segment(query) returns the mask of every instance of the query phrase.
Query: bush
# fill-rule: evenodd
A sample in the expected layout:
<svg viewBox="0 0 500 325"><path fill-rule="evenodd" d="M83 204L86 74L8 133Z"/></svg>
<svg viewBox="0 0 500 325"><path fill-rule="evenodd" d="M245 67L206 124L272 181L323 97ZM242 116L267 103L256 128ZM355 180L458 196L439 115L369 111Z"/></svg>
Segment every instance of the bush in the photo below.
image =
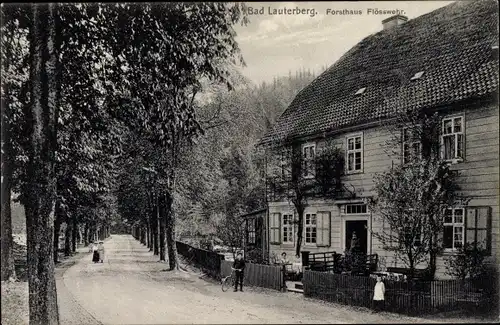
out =
<svg viewBox="0 0 500 325"><path fill-rule="evenodd" d="M446 274L456 277L457 279L464 280L467 278L477 279L486 274L486 266L484 262L485 258L487 255L487 251L476 245L466 244L458 250L457 254L450 256L445 260L446 270Z"/></svg>

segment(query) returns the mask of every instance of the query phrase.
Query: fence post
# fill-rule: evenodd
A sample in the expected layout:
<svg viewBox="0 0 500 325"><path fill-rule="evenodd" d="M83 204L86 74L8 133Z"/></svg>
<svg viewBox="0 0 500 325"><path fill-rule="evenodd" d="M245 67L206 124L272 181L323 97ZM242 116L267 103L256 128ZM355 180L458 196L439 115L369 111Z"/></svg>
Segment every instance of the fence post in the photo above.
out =
<svg viewBox="0 0 500 325"><path fill-rule="evenodd" d="M286 279L286 266L287 265L283 264L281 269L282 277L282 286L281 291L283 292L287 292Z"/></svg>
<svg viewBox="0 0 500 325"><path fill-rule="evenodd" d="M307 251L302 251L301 253L302 257L301 255L302 262L302 266L305 267L309 266L309 253L311 252Z"/></svg>

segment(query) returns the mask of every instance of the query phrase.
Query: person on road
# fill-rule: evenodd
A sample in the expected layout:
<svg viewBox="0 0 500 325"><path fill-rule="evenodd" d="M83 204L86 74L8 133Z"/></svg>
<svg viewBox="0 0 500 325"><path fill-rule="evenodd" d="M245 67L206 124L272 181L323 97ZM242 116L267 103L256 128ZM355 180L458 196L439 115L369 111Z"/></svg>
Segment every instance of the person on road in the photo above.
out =
<svg viewBox="0 0 500 325"><path fill-rule="evenodd" d="M234 291L236 292L238 287L238 283L239 283L241 293L243 290L243 282L244 276L245 262L243 258L242 252L238 252L238 253L235 260L233 264L233 270L235 270L235 277L236 275L235 286Z"/></svg>
<svg viewBox="0 0 500 325"><path fill-rule="evenodd" d="M377 282L374 289L373 304L373 310L375 312L379 312L383 310L385 301L385 287L384 283L383 283L380 275L378 275L377 278Z"/></svg>
<svg viewBox="0 0 500 325"><path fill-rule="evenodd" d="M100 259L100 262L103 263L104 257L105 252L104 245L103 241L100 241L98 246L98 250Z"/></svg>
<svg viewBox="0 0 500 325"><path fill-rule="evenodd" d="M92 250L93 254L92 261L95 263L99 262L100 258L99 259L99 254L97 242L94 242L92 245Z"/></svg>

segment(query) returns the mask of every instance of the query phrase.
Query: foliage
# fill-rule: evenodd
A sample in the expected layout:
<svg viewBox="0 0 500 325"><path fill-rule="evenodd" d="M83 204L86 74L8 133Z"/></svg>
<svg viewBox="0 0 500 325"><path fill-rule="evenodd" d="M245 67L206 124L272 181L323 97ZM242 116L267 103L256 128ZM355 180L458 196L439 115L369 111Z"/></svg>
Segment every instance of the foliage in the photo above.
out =
<svg viewBox="0 0 500 325"><path fill-rule="evenodd" d="M445 260L446 270L446 274L456 277L457 279L464 280L467 278L478 279L485 275L486 270L485 259L488 255L486 249L482 248L478 245L467 243L465 245L459 248L456 254L448 256Z"/></svg>
<svg viewBox="0 0 500 325"><path fill-rule="evenodd" d="M231 215L227 215L225 219L218 226L217 232L217 236L226 244L231 247L232 252L234 258L239 250L243 248L244 241L245 235L245 230L243 220L237 216Z"/></svg>
<svg viewBox="0 0 500 325"><path fill-rule="evenodd" d="M255 145L304 85L310 82L313 76L305 73L301 76L276 78L273 83L253 86L234 69L230 76L236 89L228 91L214 84L196 100L196 112L205 134L181 156L181 163L179 164L177 190L179 203L177 209L179 217L177 223L181 234L212 233L213 229L225 219L265 207L265 152L256 149Z"/></svg>

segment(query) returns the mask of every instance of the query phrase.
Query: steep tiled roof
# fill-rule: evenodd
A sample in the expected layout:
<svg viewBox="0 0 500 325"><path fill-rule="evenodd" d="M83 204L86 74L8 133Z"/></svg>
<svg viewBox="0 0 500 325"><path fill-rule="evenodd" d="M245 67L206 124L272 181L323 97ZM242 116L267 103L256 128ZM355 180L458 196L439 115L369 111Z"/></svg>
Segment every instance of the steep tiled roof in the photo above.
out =
<svg viewBox="0 0 500 325"><path fill-rule="evenodd" d="M493 0L459 1L390 29L381 31L364 39L349 51L326 71L300 92L278 120L273 129L261 140L261 144L277 141L281 141L369 122L388 117L407 109L429 107L448 104L468 98L486 95L498 89L498 59L493 54L492 46L498 45L498 3ZM420 79L411 81L410 78L419 71L425 71ZM361 95L355 96L356 91L366 86L365 92Z"/></svg>

